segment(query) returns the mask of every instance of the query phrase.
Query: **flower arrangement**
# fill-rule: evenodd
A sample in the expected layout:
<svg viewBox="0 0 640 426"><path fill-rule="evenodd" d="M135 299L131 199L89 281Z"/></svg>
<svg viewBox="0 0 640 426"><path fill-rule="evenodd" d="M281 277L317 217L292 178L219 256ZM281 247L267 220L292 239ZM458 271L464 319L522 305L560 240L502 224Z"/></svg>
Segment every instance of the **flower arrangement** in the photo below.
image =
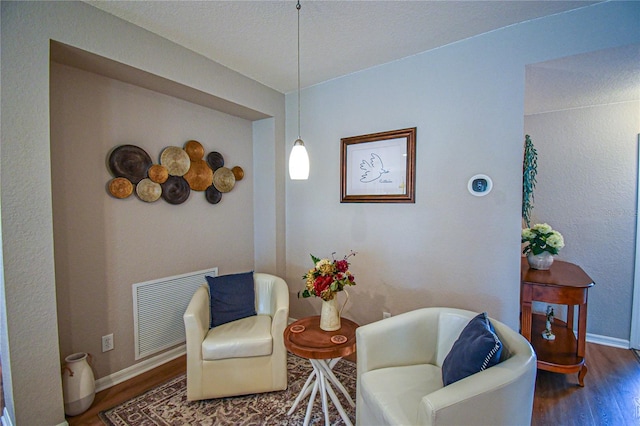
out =
<svg viewBox="0 0 640 426"><path fill-rule="evenodd" d="M564 248L564 240L562 235L558 232L552 229L550 225L545 223L543 224L536 224L530 228L526 228L522 230L521 239L521 243L529 243L523 250L523 254L533 253L534 255L538 255L543 252L546 251L553 255L557 255L560 249Z"/></svg>
<svg viewBox="0 0 640 426"><path fill-rule="evenodd" d="M311 269L302 277L306 280L306 289L298 293L298 297L304 298L313 296L320 297L326 301L331 300L335 297L336 293L343 290L345 286L351 286L356 285L354 277L349 270L349 264L348 259L356 254L353 250L349 255L340 260L324 258L318 258L313 255L310 255L315 267Z"/></svg>

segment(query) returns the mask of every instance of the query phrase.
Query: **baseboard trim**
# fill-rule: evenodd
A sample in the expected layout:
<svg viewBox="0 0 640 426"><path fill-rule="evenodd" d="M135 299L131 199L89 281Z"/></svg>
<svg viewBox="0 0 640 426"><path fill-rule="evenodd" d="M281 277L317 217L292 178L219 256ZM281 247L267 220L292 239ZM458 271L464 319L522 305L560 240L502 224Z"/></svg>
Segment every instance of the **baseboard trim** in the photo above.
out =
<svg viewBox="0 0 640 426"><path fill-rule="evenodd" d="M2 426L13 426L13 424L10 416L6 406L5 406L2 413L2 417L0 417L0 422ZM66 420L65 423L66 425Z"/></svg>
<svg viewBox="0 0 640 426"><path fill-rule="evenodd" d="M625 349L629 349L631 348L629 340L622 339L588 333L587 333L586 337L586 341L592 343L619 348Z"/></svg>
<svg viewBox="0 0 640 426"><path fill-rule="evenodd" d="M95 381L96 392L106 389L130 379L155 368L179 357L186 354L186 345L182 345L177 347L124 369L107 376L101 378Z"/></svg>

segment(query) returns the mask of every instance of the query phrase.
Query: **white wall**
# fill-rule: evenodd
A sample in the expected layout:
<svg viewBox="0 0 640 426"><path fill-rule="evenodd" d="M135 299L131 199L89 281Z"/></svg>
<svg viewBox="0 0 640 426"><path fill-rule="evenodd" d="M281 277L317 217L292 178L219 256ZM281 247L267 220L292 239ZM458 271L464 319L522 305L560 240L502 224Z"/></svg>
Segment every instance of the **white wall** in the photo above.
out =
<svg viewBox="0 0 640 426"><path fill-rule="evenodd" d="M563 234L566 245L557 258L579 264L596 284L589 292L588 333L628 341L630 333L635 251L636 198L638 134L640 130L640 101L606 105L586 105L582 108L529 115L525 117L525 132L530 135L538 153L538 173L532 223L546 222Z"/></svg>
<svg viewBox="0 0 640 426"><path fill-rule="evenodd" d="M395 314L420 307L444 305L486 311L491 315L518 329L519 302L522 154L524 134L524 71L527 64L608 47L634 43L640 38L637 27L640 17L640 4L611 2L513 26L335 80L302 91L302 133L311 157L311 174L308 182L288 182L287 211L287 278L290 286L304 287L300 277L311 265L308 252L318 256L342 255L352 249L358 252L351 266L359 285L350 292L352 302L345 315L362 324L381 319L383 309ZM340 204L340 138L344 137L417 126L416 179L416 204ZM493 178L494 190L485 197L471 197L466 188L469 177L482 172ZM291 316L298 317L319 312L320 303L313 299L292 299ZM296 138L295 93L287 96L287 141Z"/></svg>
<svg viewBox="0 0 640 426"><path fill-rule="evenodd" d="M54 40L133 67L260 112L264 116L273 117L274 125L267 130L273 132L260 139L254 130L254 139L274 145L275 154L284 157L284 104L282 95L190 51L83 3L75 2L3 2L1 6L2 143L0 150L2 229L4 259L4 291L7 321L2 332L3 373L9 386L5 391L9 420L15 425L58 424L64 421L60 372L61 361L59 356L53 242L51 161L50 151L49 83L50 40ZM268 211L268 215L254 215L256 227L273 227L283 222L284 208L276 187L283 185L285 176L283 168L276 169L273 180L262 183L261 190L274 194L259 205L254 203L255 211ZM259 244L261 250L269 250L282 257L284 252L283 242L275 240L271 245ZM268 265L275 269L283 259L276 258ZM263 253L256 253L256 258L263 258ZM9 358L10 365L3 364Z"/></svg>

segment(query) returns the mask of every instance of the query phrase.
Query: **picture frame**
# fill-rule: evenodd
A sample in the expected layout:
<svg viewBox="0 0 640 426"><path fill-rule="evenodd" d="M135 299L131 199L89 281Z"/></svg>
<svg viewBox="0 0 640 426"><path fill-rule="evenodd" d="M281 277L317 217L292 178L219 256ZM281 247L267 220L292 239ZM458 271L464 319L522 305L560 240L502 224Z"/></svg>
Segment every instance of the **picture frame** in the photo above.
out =
<svg viewBox="0 0 640 426"><path fill-rule="evenodd" d="M416 127L349 137L341 138L341 203L415 203L415 171Z"/></svg>

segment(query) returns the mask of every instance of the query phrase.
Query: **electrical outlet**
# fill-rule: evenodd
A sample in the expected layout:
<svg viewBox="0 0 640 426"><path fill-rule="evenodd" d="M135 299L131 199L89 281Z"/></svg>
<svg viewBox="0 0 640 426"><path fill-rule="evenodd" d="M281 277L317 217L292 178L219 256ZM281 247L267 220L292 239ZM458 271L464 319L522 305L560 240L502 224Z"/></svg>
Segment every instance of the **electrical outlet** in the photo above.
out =
<svg viewBox="0 0 640 426"><path fill-rule="evenodd" d="M391 313L387 312L383 312L382 315L383 319L386 319L391 317Z"/></svg>
<svg viewBox="0 0 640 426"><path fill-rule="evenodd" d="M102 336L102 352L106 352L114 349L114 339L113 334L109 334L109 335Z"/></svg>

